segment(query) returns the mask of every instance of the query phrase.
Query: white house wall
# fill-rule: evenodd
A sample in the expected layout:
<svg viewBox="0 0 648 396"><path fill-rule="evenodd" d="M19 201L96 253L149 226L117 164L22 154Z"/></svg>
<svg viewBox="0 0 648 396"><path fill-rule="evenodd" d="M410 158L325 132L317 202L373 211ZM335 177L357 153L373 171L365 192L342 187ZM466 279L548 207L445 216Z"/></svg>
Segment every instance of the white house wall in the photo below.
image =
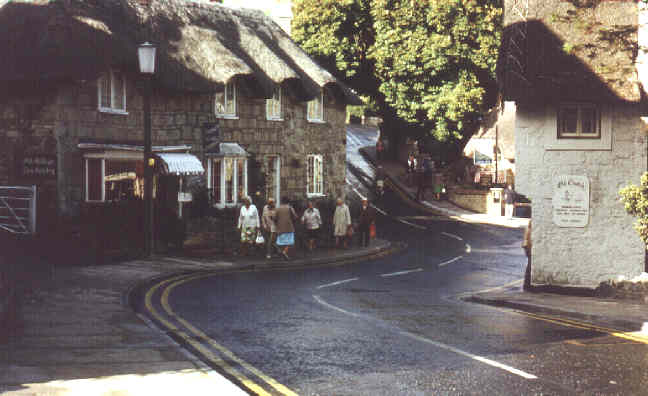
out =
<svg viewBox="0 0 648 396"><path fill-rule="evenodd" d="M605 108L602 117L602 140L597 142L572 141L574 149L568 149L564 142L557 143L556 109L550 106L537 108L518 106L516 118L515 137L517 174L516 179L516 190L532 199L533 226L532 239L532 283L537 285L546 284L579 287L596 287L603 281L616 278L620 275L631 277L643 272L645 247L633 228L634 218L626 214L618 194L619 189L629 183L639 184L640 177L647 167L646 126L642 123L637 106L616 105ZM554 225L552 207L552 181L555 175L578 175L587 177L590 184L590 207L588 224L583 228L562 228Z"/></svg>

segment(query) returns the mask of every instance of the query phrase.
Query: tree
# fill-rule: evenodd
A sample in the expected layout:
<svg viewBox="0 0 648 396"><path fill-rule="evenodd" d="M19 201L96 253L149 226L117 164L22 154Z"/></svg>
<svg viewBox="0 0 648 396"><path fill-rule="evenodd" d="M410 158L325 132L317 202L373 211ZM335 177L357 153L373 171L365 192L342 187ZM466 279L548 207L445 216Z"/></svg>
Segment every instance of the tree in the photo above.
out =
<svg viewBox="0 0 648 396"><path fill-rule="evenodd" d="M629 214L637 217L634 227L637 232L644 243L648 246L648 173L644 173L641 178L639 186L631 184L621 189L619 192L626 211Z"/></svg>
<svg viewBox="0 0 648 396"><path fill-rule="evenodd" d="M293 36L308 53L359 93L372 99L372 105L385 122L385 129L394 133L393 137L398 138L398 131L417 138L431 134L436 140L465 144L477 128L480 115L494 104L496 95L495 70L501 32L501 0L297 0L294 7Z"/></svg>

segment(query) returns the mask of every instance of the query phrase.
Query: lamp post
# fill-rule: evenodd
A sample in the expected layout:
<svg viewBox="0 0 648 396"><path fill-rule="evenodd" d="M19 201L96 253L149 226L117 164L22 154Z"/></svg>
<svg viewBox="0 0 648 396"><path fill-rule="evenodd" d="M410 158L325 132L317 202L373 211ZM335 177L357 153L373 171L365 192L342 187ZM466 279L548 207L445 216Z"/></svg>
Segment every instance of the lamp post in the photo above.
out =
<svg viewBox="0 0 648 396"><path fill-rule="evenodd" d="M144 210L144 239L145 257L150 256L153 250L153 204L152 200L153 190L153 172L154 160L152 156L151 131L151 83L152 77L155 71L155 59L156 47L146 41L138 47L138 57L140 73L144 74L144 90L143 101L144 123Z"/></svg>

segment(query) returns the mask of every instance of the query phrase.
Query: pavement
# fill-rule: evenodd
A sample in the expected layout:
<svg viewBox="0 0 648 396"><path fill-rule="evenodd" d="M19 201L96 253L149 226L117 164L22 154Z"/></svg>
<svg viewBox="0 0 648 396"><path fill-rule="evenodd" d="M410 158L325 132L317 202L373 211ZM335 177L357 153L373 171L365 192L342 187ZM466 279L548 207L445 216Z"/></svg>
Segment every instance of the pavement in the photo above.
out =
<svg viewBox="0 0 648 396"><path fill-rule="evenodd" d="M190 259L180 256L159 256L144 260L134 260L97 266L89 265L63 267L50 264L47 260L20 260L20 254L15 256L14 264L20 263L20 268L14 268L21 286L17 323L0 340L0 395L34 395L171 395L186 394L235 395L243 393L224 377L187 352L168 336L131 308L129 296L137 290L179 273L260 270L332 265L363 261L404 248L376 238L368 248L333 249L322 248L308 254L298 252L290 262L280 258L217 256L206 259Z"/></svg>
<svg viewBox="0 0 648 396"><path fill-rule="evenodd" d="M563 325L591 329L648 344L648 305L639 301L603 298L597 297L594 290L586 289L550 288L536 288L531 291L523 291L521 280L512 285L466 294L458 297L466 301L507 308L530 314L539 319L559 322ZM523 218L508 218L472 212L457 206L446 200L430 200L416 201L416 188L407 184L404 165L389 159L380 161L387 178L387 185L399 193L408 203L433 214L440 214L459 221L515 228L523 228L527 226L529 219ZM366 159L378 166L374 147L365 147L360 150Z"/></svg>

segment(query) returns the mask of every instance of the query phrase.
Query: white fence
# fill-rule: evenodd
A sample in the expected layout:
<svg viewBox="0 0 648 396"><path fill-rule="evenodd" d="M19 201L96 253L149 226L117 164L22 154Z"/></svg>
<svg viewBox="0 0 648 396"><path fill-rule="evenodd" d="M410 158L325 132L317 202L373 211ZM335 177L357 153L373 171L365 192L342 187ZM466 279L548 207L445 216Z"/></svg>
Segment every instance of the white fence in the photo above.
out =
<svg viewBox="0 0 648 396"><path fill-rule="evenodd" d="M37 191L36 186L25 187L21 186L0 186L0 229L19 234L35 234L36 230L36 213Z"/></svg>

